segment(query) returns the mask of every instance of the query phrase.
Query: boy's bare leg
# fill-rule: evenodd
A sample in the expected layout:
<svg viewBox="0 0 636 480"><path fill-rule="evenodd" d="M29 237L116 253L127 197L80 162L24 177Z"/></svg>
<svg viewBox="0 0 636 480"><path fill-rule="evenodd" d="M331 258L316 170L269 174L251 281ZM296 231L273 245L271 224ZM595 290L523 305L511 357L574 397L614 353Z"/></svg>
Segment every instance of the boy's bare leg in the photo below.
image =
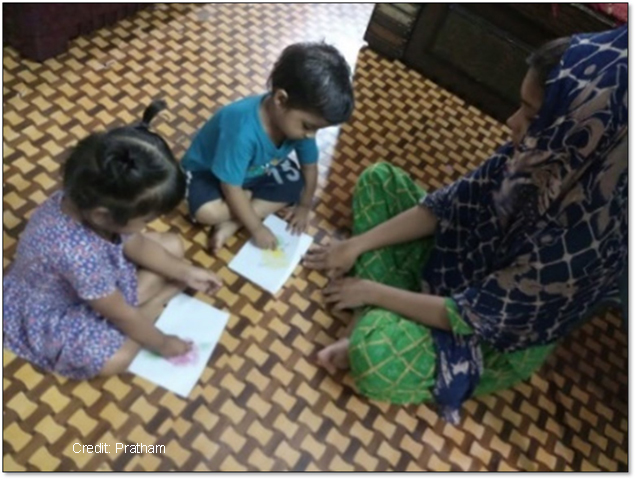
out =
<svg viewBox="0 0 636 480"><path fill-rule="evenodd" d="M204 204L198 209L194 216L197 222L205 225L214 226L220 223L231 219L231 212L225 200L221 199L216 199L218 200L211 201ZM251 191L243 191L249 196L251 196Z"/></svg>
<svg viewBox="0 0 636 480"><path fill-rule="evenodd" d="M339 370L345 370L349 368L349 362L348 351L351 333L356 324L362 316L362 310L356 310L341 339L338 340L319 351L316 358L318 364L327 370L331 375L335 374Z"/></svg>
<svg viewBox="0 0 636 480"><path fill-rule="evenodd" d="M222 198L214 201L206 203L199 208L194 217L199 224L212 226L208 238L208 248L216 254L221 248L226 239L233 235L238 228L234 228L232 224L236 222L231 221L231 213L228 205ZM251 195L251 192L245 190L246 194Z"/></svg>
<svg viewBox="0 0 636 480"><path fill-rule="evenodd" d="M230 218L229 219L218 224L214 228L209 240L209 246L214 253L218 253L228 239L236 233L241 228L241 224L235 220ZM276 202L272 202L260 199L253 199L251 202L252 207L257 215L262 219L273 213L278 211L286 206L286 203Z"/></svg>

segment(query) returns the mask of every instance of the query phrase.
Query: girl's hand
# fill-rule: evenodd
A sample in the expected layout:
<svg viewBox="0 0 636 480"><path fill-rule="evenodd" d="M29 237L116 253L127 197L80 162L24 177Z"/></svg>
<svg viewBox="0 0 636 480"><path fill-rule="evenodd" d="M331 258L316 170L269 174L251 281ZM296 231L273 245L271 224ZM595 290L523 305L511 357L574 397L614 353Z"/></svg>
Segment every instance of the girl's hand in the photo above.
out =
<svg viewBox="0 0 636 480"><path fill-rule="evenodd" d="M326 270L331 278L336 278L341 277L351 270L360 253L359 254L354 238L340 242L336 241L327 246L312 246L304 258L303 265L309 268L320 270Z"/></svg>
<svg viewBox="0 0 636 480"><path fill-rule="evenodd" d="M158 354L165 358L169 358L183 355L189 352L192 348L192 342L186 342L177 337L173 335L165 335L164 340L161 346L157 351Z"/></svg>
<svg viewBox="0 0 636 480"><path fill-rule="evenodd" d="M306 229L308 225L310 216L310 208L302 205L297 205L286 214L285 220L289 222L287 227L287 231L291 231L291 233L295 235L299 235L303 233Z"/></svg>
<svg viewBox="0 0 636 480"><path fill-rule="evenodd" d="M210 295L212 295L220 289L222 285L222 280L212 272L204 269L192 266L188 266L185 275L184 281L188 287L192 288Z"/></svg>
<svg viewBox="0 0 636 480"><path fill-rule="evenodd" d="M370 303L370 290L374 282L356 278L350 277L337 279L333 281L322 291L326 302L334 305L334 310L352 309L364 306Z"/></svg>

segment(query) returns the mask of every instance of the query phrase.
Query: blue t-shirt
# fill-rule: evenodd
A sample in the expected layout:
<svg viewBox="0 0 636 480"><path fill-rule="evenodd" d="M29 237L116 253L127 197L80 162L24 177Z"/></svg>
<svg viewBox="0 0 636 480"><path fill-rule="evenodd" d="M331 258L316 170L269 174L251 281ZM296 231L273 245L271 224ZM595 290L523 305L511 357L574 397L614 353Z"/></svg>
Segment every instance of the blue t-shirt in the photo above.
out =
<svg viewBox="0 0 636 480"><path fill-rule="evenodd" d="M210 171L223 182L232 185L242 186L247 182L267 173L268 169L275 166L285 160L292 150L296 151L297 157L301 165L316 163L318 159L318 149L315 139L290 140L286 139L278 148L272 141L262 125L259 114L260 104L266 95L258 95L245 98L222 108L211 118L197 134L185 155L182 164L185 169L191 171Z"/></svg>

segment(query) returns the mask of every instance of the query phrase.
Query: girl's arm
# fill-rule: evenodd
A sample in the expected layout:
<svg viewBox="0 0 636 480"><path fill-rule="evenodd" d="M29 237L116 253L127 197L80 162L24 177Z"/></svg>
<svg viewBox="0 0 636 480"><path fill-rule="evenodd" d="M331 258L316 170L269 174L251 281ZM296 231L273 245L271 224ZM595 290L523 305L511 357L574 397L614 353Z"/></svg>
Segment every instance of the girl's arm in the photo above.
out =
<svg viewBox="0 0 636 480"><path fill-rule="evenodd" d="M90 306L99 313L110 321L116 326L132 340L149 349L162 354L162 348L166 341L167 336L155 327L153 320L145 316L141 310L128 304L119 290L107 296L95 300L89 301Z"/></svg>

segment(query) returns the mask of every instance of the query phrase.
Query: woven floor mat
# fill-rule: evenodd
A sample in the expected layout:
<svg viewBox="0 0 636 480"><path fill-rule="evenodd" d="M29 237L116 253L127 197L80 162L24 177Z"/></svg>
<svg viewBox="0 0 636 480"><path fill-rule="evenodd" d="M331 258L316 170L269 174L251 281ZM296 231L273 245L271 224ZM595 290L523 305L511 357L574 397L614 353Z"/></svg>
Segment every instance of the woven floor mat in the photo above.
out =
<svg viewBox="0 0 636 480"><path fill-rule="evenodd" d="M232 314L228 327L195 389L186 401L132 374L80 383L42 372L4 350L4 471L127 470L292 470L296 471L593 470L627 470L627 339L614 312L594 319L566 340L540 372L514 389L466 402L460 426L446 425L429 405L401 407L367 401L356 394L346 373L332 377L312 361L318 349L338 338L347 320L330 314L320 299L326 277L299 267L281 294L275 299L229 270L227 264L247 239L240 233L216 258L205 252L206 232L188 221L184 207L151 225L151 230L179 232L185 240L189 259L220 274L226 285L215 298L199 297ZM295 41L325 39L342 49L355 68L356 111L349 124L318 133L321 154L318 202L309 232L321 244L350 225L351 190L362 169L382 159L404 168L427 189L435 190L478 166L508 136L508 129L399 63L390 61L363 47L361 39L373 6L337 4L228 4L224 5L157 5L114 25L73 41L68 52L42 64L26 61L8 46L3 53L4 130L3 267L10 266L19 236L32 210L60 186L59 167L68 148L89 132L138 120L146 104L153 98L165 98L170 110L154 123L180 157L196 131L216 108L243 96L263 91L269 68L283 47ZM115 452L115 444L165 445L165 453ZM110 453L73 453L78 445L111 444Z"/></svg>

